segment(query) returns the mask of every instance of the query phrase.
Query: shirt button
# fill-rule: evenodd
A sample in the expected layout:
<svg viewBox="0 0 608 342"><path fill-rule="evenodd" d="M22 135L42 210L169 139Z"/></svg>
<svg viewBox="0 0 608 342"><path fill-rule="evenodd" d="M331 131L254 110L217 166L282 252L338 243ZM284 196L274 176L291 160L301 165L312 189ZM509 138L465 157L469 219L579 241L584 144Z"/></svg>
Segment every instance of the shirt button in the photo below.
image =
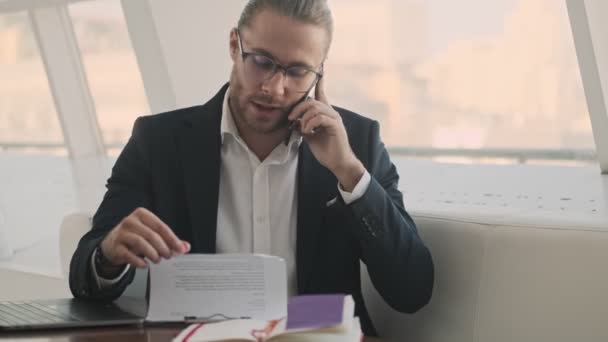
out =
<svg viewBox="0 0 608 342"><path fill-rule="evenodd" d="M266 217L264 216L258 216L257 218L257 222L260 223L264 223L266 221Z"/></svg>

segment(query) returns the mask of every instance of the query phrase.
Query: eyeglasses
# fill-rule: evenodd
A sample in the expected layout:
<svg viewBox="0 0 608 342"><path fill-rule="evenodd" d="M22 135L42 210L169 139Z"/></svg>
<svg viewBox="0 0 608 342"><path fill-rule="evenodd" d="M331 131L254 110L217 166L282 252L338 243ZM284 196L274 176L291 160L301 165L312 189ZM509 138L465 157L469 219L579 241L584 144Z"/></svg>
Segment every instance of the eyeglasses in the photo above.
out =
<svg viewBox="0 0 608 342"><path fill-rule="evenodd" d="M251 52L244 51L239 30L235 30L237 35L245 72L248 78L255 82L262 83L272 78L280 70L285 77L284 84L285 87L295 92L304 93L308 92L313 86L323 75L320 73L306 66L299 65L287 66L283 66L271 57L261 53Z"/></svg>

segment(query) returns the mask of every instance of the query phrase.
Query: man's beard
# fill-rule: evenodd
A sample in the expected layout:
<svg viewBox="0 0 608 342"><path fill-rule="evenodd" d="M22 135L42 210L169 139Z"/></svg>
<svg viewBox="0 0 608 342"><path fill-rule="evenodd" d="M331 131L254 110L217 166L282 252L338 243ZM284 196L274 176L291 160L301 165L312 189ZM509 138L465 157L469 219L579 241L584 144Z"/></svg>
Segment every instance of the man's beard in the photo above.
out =
<svg viewBox="0 0 608 342"><path fill-rule="evenodd" d="M270 134L286 128L289 126L288 116L292 108L292 105L287 106L283 106L275 102L272 97L264 94L258 94L248 97L242 97L242 85L237 81L230 84L230 92L229 105L234 118L239 122L247 126L247 128L257 133ZM245 114L245 107L252 107L252 101L270 106L280 106L281 116L280 114L280 119L271 126L265 126L258 124L253 120L248 119L252 117ZM236 77L232 77L234 81Z"/></svg>
<svg viewBox="0 0 608 342"><path fill-rule="evenodd" d="M262 124L258 124L255 120L246 114L245 110L241 105L240 99L237 94L236 96L231 93L229 101L233 115L238 122L242 123L254 132L267 134L275 132L289 126L288 113L285 109L281 109L281 116L278 121L274 122L271 126L266 126ZM257 96L250 99L245 99L245 106L249 105L251 107L250 103L254 98L257 99ZM269 102L258 101L261 103L267 104Z"/></svg>

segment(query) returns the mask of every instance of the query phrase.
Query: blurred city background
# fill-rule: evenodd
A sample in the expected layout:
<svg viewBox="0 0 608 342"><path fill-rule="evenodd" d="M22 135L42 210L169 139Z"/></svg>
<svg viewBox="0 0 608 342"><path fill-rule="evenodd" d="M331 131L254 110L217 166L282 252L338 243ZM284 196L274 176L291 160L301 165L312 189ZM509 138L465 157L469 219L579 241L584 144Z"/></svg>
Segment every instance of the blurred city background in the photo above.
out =
<svg viewBox="0 0 608 342"><path fill-rule="evenodd" d="M388 146L439 148L594 149L594 144L564 0L463 0L456 2L444 0L330 0L336 23L335 37L326 68L328 94L334 104L348 108L380 121L383 138ZM101 0L70 4L69 10L83 59L104 142L115 147L108 150L115 154L129 137L133 122L137 116L150 114L140 74L119 0ZM0 14L0 143L63 144L63 136L44 69L27 12ZM205 44L205 36L214 32L199 32L198 44ZM219 52L228 60L227 47L222 46ZM203 21L214 13L210 11L199 15ZM60 147L51 153L65 154L65 148ZM227 21L226 26L235 23L236 17ZM200 104L209 99L201 96Z"/></svg>

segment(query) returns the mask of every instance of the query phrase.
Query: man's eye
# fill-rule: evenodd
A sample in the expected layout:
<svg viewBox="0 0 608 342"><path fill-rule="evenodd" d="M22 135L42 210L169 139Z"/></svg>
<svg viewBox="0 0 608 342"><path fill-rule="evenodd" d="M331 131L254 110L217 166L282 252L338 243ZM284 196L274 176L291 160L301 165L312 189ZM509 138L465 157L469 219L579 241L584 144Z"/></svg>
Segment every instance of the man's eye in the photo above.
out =
<svg viewBox="0 0 608 342"><path fill-rule="evenodd" d="M292 67L287 69L287 75L290 77L298 78L302 78L306 76L309 72L309 70L305 68L301 67Z"/></svg>
<svg viewBox="0 0 608 342"><path fill-rule="evenodd" d="M253 55L253 60L257 67L267 70L272 70L274 67L274 62L268 58L264 56L258 55Z"/></svg>

